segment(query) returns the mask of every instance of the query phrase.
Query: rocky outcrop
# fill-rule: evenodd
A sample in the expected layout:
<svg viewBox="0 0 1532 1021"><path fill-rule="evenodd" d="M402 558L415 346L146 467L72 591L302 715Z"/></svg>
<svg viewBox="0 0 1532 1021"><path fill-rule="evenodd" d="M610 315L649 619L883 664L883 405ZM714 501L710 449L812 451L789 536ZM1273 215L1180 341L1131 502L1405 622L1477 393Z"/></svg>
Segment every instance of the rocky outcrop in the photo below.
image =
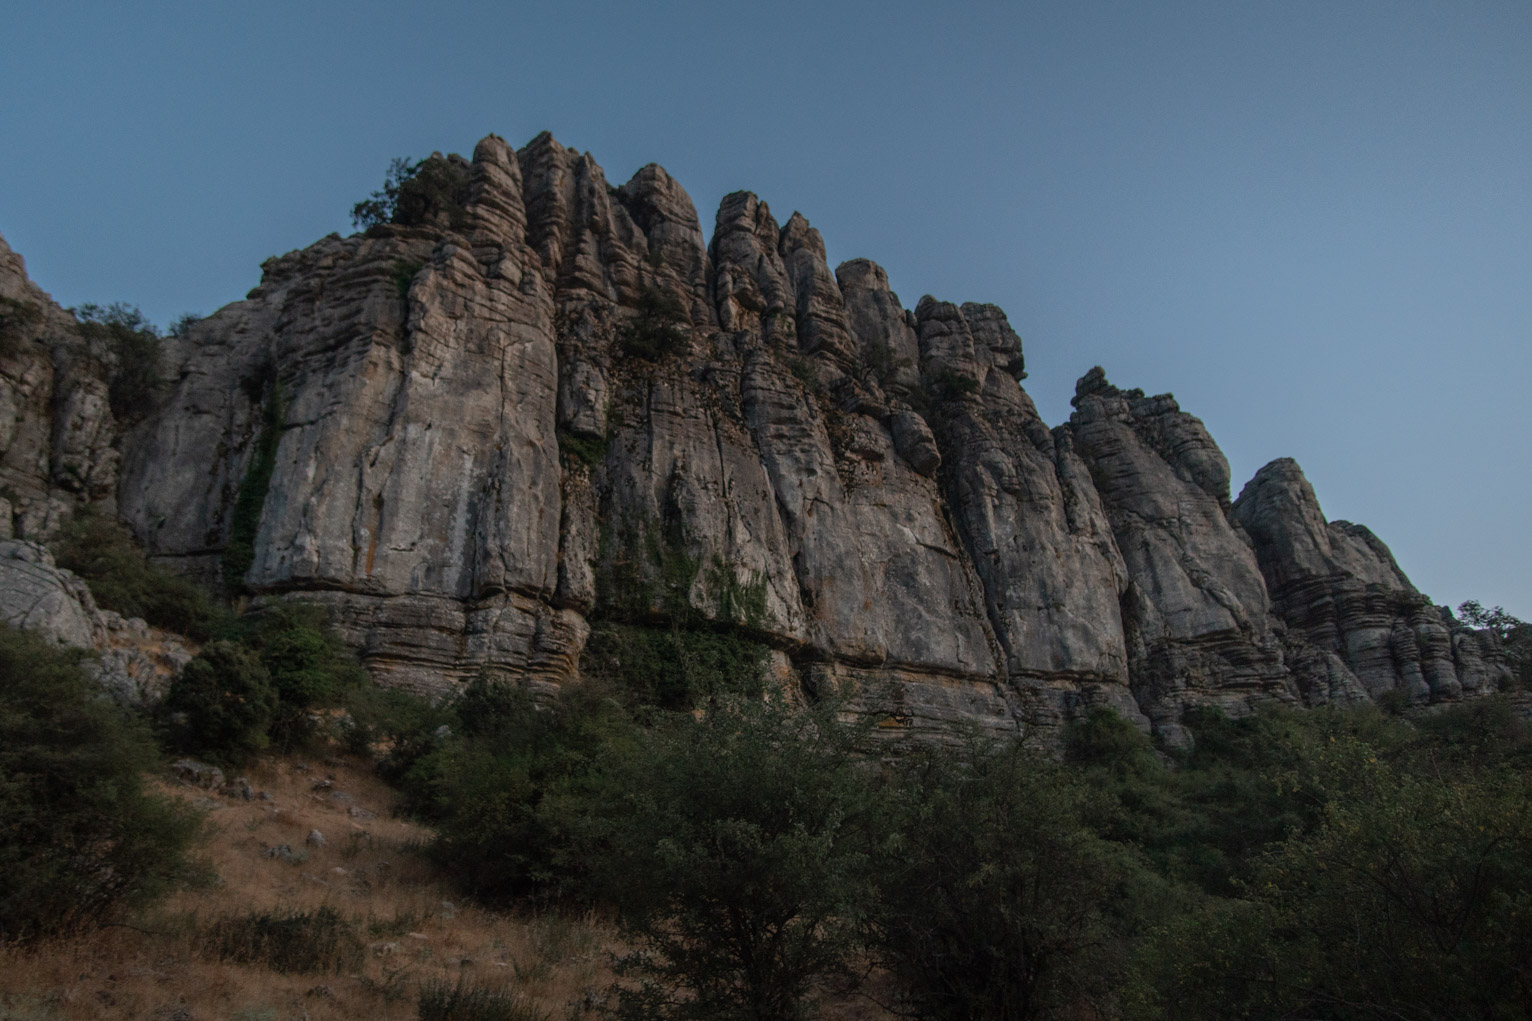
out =
<svg viewBox="0 0 1532 1021"><path fill-rule="evenodd" d="M1263 699L1291 700L1287 671L1271 625L1269 597L1253 551L1229 520L1229 474L1226 461L1198 419L1181 411L1169 394L1153 397L1112 386L1098 367L1079 381L1069 424L1063 429L1087 466L1123 558L1127 579L1121 596L1122 624L1135 697L1159 728L1172 727L1188 705L1215 705L1229 710Z"/></svg>
<svg viewBox="0 0 1532 1021"><path fill-rule="evenodd" d="M177 381L151 419L122 437L91 400L89 363L58 356L0 373L43 380L23 397L14 383L0 465L25 465L38 500L70 479L79 495L102 498L114 478L118 510L157 561L258 598L323 602L380 682L441 694L485 670L550 692L577 675L593 627L699 627L743 634L772 647L773 677L813 693L838 687L893 734L935 736L964 726L1047 733L1085 708L1104 704L1175 741L1188 708L1373 698L1399 688L1415 701L1461 698L1501 683L1497 651L1417 596L1370 532L1323 520L1307 486L1270 466L1231 504L1228 465L1200 422L1169 398L1111 386L1097 369L1080 381L1070 422L1049 429L1026 392L1022 344L998 307L923 299L907 310L876 263L857 258L831 271L819 233L798 213L783 224L750 192L725 196L707 242L689 196L653 164L614 187L594 160L543 134L518 151L491 135L472 154L434 163L457 188L441 209L269 260L251 293L166 343Z"/></svg>
<svg viewBox="0 0 1532 1021"><path fill-rule="evenodd" d="M1451 700L1496 689L1512 675L1488 631L1480 633L1459 624L1445 608L1430 605L1399 568L1387 547L1365 527L1342 521L1326 522L1311 486L1294 460L1281 458L1261 468L1233 504L1233 516L1252 541L1277 614L1287 627L1288 661L1307 702L1355 701L1396 690L1414 704Z"/></svg>
<svg viewBox="0 0 1532 1021"><path fill-rule="evenodd" d="M20 540L0 540L0 623L36 632L52 644L80 649L95 654L84 661L85 666L111 695L129 705L145 705L158 699L178 671L191 657L190 651L173 635L149 627L141 620L98 609L88 587L71 572L57 568L49 551L43 546Z"/></svg>
<svg viewBox="0 0 1532 1021"><path fill-rule="evenodd" d="M51 539L79 500L112 501L116 496L119 428L111 413L108 396L112 355L79 335L74 317L63 310L27 278L23 260L0 237L0 538Z"/></svg>

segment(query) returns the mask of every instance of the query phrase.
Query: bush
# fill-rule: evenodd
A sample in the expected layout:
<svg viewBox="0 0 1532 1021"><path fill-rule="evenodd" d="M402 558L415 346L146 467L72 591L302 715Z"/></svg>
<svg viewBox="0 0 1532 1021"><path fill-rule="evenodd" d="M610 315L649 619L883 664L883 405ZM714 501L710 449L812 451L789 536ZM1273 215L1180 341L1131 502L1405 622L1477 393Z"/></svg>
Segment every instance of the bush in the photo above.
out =
<svg viewBox="0 0 1532 1021"><path fill-rule="evenodd" d="M266 668L253 651L235 642L221 641L207 645L175 677L160 707L168 744L178 751L238 766L269 745L269 732L278 713L279 701Z"/></svg>
<svg viewBox="0 0 1532 1021"><path fill-rule="evenodd" d="M260 965L282 974L321 973L339 974L358 968L364 960L364 946L354 930L332 907L324 906L312 912L289 911L263 911L221 920L212 926L207 934L207 954L218 960Z"/></svg>
<svg viewBox="0 0 1532 1021"><path fill-rule="evenodd" d="M143 790L142 772L157 761L153 743L144 725L110 702L79 668L79 654L57 650L38 637L0 624L0 942L66 932L104 919L114 909L144 904L195 872L187 855L201 823L183 804L150 795Z"/></svg>
<svg viewBox="0 0 1532 1021"><path fill-rule="evenodd" d="M651 286L644 289L639 295L636 306L636 314L619 329L618 340L622 354L651 362L657 362L669 356L686 352L690 343L690 317L684 302L674 294Z"/></svg>
<svg viewBox="0 0 1532 1021"><path fill-rule="evenodd" d="M618 907L621 932L634 948L620 969L642 983L619 990L621 1016L681 1018L792 1018L804 1015L810 983L844 973L869 899L868 865L879 831L879 816L851 737L830 711L795 710L778 702L726 701L700 717L681 713L643 737L623 755L608 756L584 839L597 885Z"/></svg>
<svg viewBox="0 0 1532 1021"><path fill-rule="evenodd" d="M1378 745L1342 732L1303 750L1283 786L1314 792L1321 802L1316 822L1259 855L1243 901L1223 903L1174 927L1147 949L1160 974L1160 1007L1171 1017L1467 1018L1525 1018L1532 999L1532 975L1527 964L1532 946L1532 793L1521 770L1445 771L1433 767L1400 769Z"/></svg>
<svg viewBox="0 0 1532 1021"><path fill-rule="evenodd" d="M79 321L78 329L82 337L104 343L116 362L109 384L109 401L112 412L119 421L133 423L147 417L156 407L163 384L162 343L159 332L137 308L120 302L104 307L89 303L72 310Z"/></svg>
<svg viewBox="0 0 1532 1021"><path fill-rule="evenodd" d="M353 207L351 215L354 226L364 230L387 223L409 226L435 225L459 228L465 225L469 183L469 165L459 157L435 154L415 163L401 157L391 161L383 187Z"/></svg>
<svg viewBox="0 0 1532 1021"><path fill-rule="evenodd" d="M9 357L18 351L24 338L41 319L41 314L37 306L6 297L0 297L0 357Z"/></svg>
<svg viewBox="0 0 1532 1021"><path fill-rule="evenodd" d="M119 522L87 505L66 524L55 547L58 565L79 575L87 584L98 605L129 617L141 617L150 624L177 632L200 642L227 631L233 618L198 585L153 566Z"/></svg>
<svg viewBox="0 0 1532 1021"><path fill-rule="evenodd" d="M242 641L255 652L269 677L278 704L270 724L270 735L284 751L302 745L317 735L313 710L341 706L350 692L370 685L370 680L345 642L327 626L325 611L320 607L291 602L264 607L243 622Z"/></svg>
<svg viewBox="0 0 1532 1021"><path fill-rule="evenodd" d="M587 687L567 686L557 703L541 709L524 688L480 677L469 685L451 707L450 733L436 737L403 774L402 783L412 807L437 825L431 856L453 873L470 893L486 901L502 903L519 896L564 893L577 897L589 894L570 880L580 877L584 866L571 846L572 820L582 812L583 784L602 750L623 745L629 736L626 717L613 703Z"/></svg>
<svg viewBox="0 0 1532 1021"><path fill-rule="evenodd" d="M254 546L285 423L286 399L280 382L272 381L271 391L263 410L262 423L251 458L237 493L225 547L221 560L222 573L225 586L231 593L245 590L245 579L254 562L255 552Z"/></svg>
<svg viewBox="0 0 1532 1021"><path fill-rule="evenodd" d="M668 710L690 709L718 697L734 695L757 696L763 691L763 675L769 652L768 647L732 629L714 630L688 617L688 623L658 626L602 622L594 626L581 659L582 674L597 678L628 694L636 703Z"/></svg>
<svg viewBox="0 0 1532 1021"><path fill-rule="evenodd" d="M1136 905L1155 884L1137 855L1124 846L1100 838L1087 823L1095 813L1094 796L1075 774L1015 743L993 745L974 739L959 751L917 756L905 763L896 824L904 837L878 871L880 883L874 911L877 954L902 982L920 1017L964 1019L1113 1016L1113 999L1126 974L1137 917Z"/></svg>

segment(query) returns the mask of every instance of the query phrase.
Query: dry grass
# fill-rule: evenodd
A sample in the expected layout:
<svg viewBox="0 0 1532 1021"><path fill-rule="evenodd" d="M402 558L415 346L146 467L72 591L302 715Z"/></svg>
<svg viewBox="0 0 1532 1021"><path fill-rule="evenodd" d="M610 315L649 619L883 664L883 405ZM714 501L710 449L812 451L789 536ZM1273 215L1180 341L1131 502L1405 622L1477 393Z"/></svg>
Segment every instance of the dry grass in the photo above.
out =
<svg viewBox="0 0 1532 1021"><path fill-rule="evenodd" d="M153 1021L263 1021L415 1018L418 992L424 986L481 986L516 994L540 1016L572 1019L596 1008L612 979L609 963L617 946L612 928L595 917L557 913L509 915L490 912L463 901L420 853L429 831L391 815L394 796L361 761L270 758L249 770L250 785L271 800L233 798L167 782L164 790L209 808L205 852L218 879L208 888L178 893L148 917L30 950L0 947L0 1019L144 1018ZM252 914L314 913L327 907L340 915L365 948L361 966L302 974L219 959L219 936ZM311 829L323 834L323 847L306 843ZM293 853L288 858L267 853L284 845Z"/></svg>

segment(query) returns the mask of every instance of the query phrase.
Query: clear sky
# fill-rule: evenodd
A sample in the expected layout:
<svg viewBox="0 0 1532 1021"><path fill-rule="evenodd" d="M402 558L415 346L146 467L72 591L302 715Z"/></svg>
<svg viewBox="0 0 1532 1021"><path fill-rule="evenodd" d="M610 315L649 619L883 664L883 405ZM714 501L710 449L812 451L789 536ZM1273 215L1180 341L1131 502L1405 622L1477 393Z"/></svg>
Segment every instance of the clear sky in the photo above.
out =
<svg viewBox="0 0 1532 1021"><path fill-rule="evenodd" d="M1328 516L1367 523L1390 545L1411 579L1440 603L1475 598L1532 619L1532 2L1220 0L1216 2L816 3L325 3L49 3L11 4L0 33L0 231L60 303L131 301L161 324L186 311L208 313L256 285L260 260L349 227L349 206L380 184L390 157L471 149L489 131L520 145L542 129L595 156L615 184L649 161L663 163L695 199L707 233L721 195L748 187L783 220L796 208L823 231L832 262L863 255L882 263L907 307L923 295L1000 303L1025 342L1031 392L1050 425L1066 419L1075 379L1098 362L1118 385L1172 393L1204 420L1232 463L1234 492L1268 459L1292 455L1303 465Z"/></svg>

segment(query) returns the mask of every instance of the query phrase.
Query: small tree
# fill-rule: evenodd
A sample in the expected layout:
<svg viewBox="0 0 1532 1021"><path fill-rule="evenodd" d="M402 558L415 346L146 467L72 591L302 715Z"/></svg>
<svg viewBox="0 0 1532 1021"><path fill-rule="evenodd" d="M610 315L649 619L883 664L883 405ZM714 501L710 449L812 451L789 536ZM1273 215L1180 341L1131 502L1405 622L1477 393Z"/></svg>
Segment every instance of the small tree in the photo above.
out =
<svg viewBox="0 0 1532 1021"><path fill-rule="evenodd" d="M87 304L72 310L79 321L78 331L85 339L102 341L116 362L109 384L109 404L114 415L122 422L138 422L154 410L163 384L162 343L159 331L137 308L123 303L114 303L104 308L94 304Z"/></svg>
<svg viewBox="0 0 1532 1021"><path fill-rule="evenodd" d="M1065 768L1014 743L992 744L975 737L959 750L943 749L906 761L896 824L903 838L878 871L880 882L874 917L877 949L887 968L902 980L921 1018L1012 1019L1106 1015L1127 965L1135 903L1142 886L1153 881L1134 852L1093 834L1085 820L1097 811L1087 788Z"/></svg>
<svg viewBox="0 0 1532 1021"><path fill-rule="evenodd" d="M459 227L465 222L469 180L467 164L459 157L434 154L426 159L412 162L405 158L396 158L390 162L383 187L353 206L351 215L354 226L364 230L386 223L420 227L444 220L444 226Z"/></svg>
<svg viewBox="0 0 1532 1021"><path fill-rule="evenodd" d="M622 970L641 979L641 986L620 991L620 1012L632 1018L783 1019L809 1014L806 995L812 981L842 972L856 940L869 893L868 865L877 830L868 774L853 756L848 733L828 711L795 710L778 702L729 701L716 704L698 718L683 713L644 739L637 752L610 764L592 833L595 874L620 910L621 930L635 947Z"/></svg>
<svg viewBox="0 0 1532 1021"><path fill-rule="evenodd" d="M103 696L78 666L79 654L56 649L34 635L0 625L0 942L68 931L100 920L115 908L145 903L191 873L187 852L200 825L196 816L179 803L152 796L143 790L142 772L156 761L153 743L143 725Z"/></svg>
<svg viewBox="0 0 1532 1021"><path fill-rule="evenodd" d="M215 759L231 765L241 765L269 744L268 734L278 710L278 698L265 667L251 650L234 642L214 642L205 647L190 661L172 683L161 706L170 745L179 751Z"/></svg>

